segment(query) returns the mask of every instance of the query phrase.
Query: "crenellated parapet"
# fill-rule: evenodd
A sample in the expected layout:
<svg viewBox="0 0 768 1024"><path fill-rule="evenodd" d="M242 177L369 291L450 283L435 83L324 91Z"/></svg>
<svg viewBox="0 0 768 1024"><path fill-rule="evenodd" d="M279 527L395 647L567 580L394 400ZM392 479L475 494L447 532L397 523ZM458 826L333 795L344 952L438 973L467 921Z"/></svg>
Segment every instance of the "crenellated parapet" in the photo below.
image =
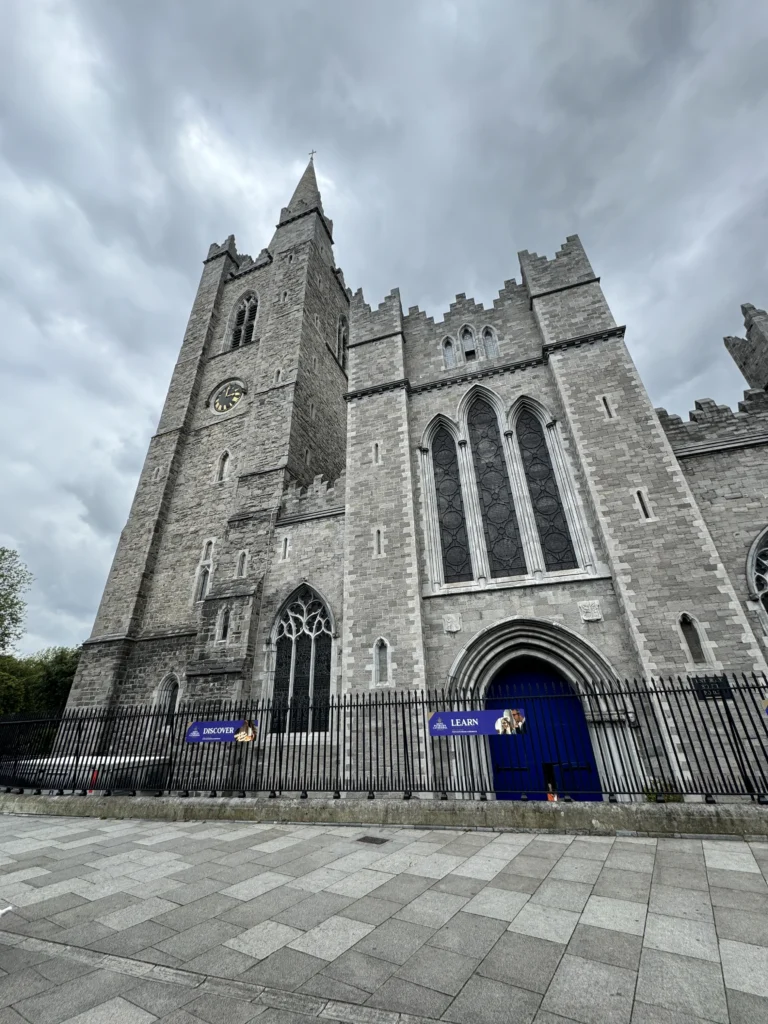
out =
<svg viewBox="0 0 768 1024"><path fill-rule="evenodd" d="M688 421L661 408L655 411L675 453L680 457L690 456L715 451L768 443L768 392L758 389L746 390L736 412L726 405L720 405L711 399L697 400Z"/></svg>
<svg viewBox="0 0 768 1024"><path fill-rule="evenodd" d="M578 235L570 235L552 259L524 250L518 253L523 280L531 298L557 290L597 280L588 258Z"/></svg>
<svg viewBox="0 0 768 1024"><path fill-rule="evenodd" d="M346 474L342 473L336 480L331 481L318 474L309 486L302 487L298 481L291 482L282 494L278 522L282 522L299 518L312 518L335 512L344 507L346 499Z"/></svg>
<svg viewBox="0 0 768 1024"><path fill-rule="evenodd" d="M375 339L402 332L403 316L399 288L394 288L384 299L375 310L365 301L362 289L358 289L350 298L350 347Z"/></svg>
<svg viewBox="0 0 768 1024"><path fill-rule="evenodd" d="M768 314L765 310L756 308L753 304L743 304L741 308L746 332L746 338L729 336L724 338L725 346L736 363L751 388L768 388Z"/></svg>

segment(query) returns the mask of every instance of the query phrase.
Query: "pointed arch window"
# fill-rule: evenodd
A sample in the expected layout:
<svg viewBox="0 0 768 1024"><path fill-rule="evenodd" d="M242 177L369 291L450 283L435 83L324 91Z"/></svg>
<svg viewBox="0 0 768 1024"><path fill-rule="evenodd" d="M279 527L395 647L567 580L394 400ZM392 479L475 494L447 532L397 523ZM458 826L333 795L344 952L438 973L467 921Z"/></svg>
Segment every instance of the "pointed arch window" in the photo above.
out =
<svg viewBox="0 0 768 1024"><path fill-rule="evenodd" d="M560 571L578 568L577 561L554 472L551 458L541 421L528 408L523 408L516 421L516 433L533 512L547 571Z"/></svg>
<svg viewBox="0 0 768 1024"><path fill-rule="evenodd" d="M477 356L476 346L474 333L471 328L466 327L462 329L460 336L464 358L467 362L476 360Z"/></svg>
<svg viewBox="0 0 768 1024"><path fill-rule="evenodd" d="M236 576L239 578L246 576L247 553L246 551L241 551L238 556L236 571Z"/></svg>
<svg viewBox="0 0 768 1024"><path fill-rule="evenodd" d="M524 575L527 571L525 557L496 413L489 403L478 398L473 404L468 415L468 430L480 504L481 515L491 578Z"/></svg>
<svg viewBox="0 0 768 1024"><path fill-rule="evenodd" d="M235 349L252 341L258 307L258 301L254 295L249 295L242 299L236 311L231 337L231 348Z"/></svg>
<svg viewBox="0 0 768 1024"><path fill-rule="evenodd" d="M228 478L231 461L229 453L225 451L219 458L217 470L217 482L223 482Z"/></svg>
<svg viewBox="0 0 768 1024"><path fill-rule="evenodd" d="M348 322L346 316L341 315L339 319L337 331L337 358L344 368L346 368L349 333Z"/></svg>
<svg viewBox="0 0 768 1024"><path fill-rule="evenodd" d="M206 566L202 566L199 571L197 582L196 601L199 602L204 600L208 592L210 577L210 569Z"/></svg>
<svg viewBox="0 0 768 1024"><path fill-rule="evenodd" d="M230 607L226 605L222 612L221 616L219 632L219 640L223 643L227 642L229 636L230 624Z"/></svg>
<svg viewBox="0 0 768 1024"><path fill-rule="evenodd" d="M445 368L452 368L456 366L456 356L453 339L447 337L443 342L443 358Z"/></svg>
<svg viewBox="0 0 768 1024"><path fill-rule="evenodd" d="M170 675L165 679L161 685L158 693L157 706L161 714L161 719L164 726L172 726L177 707L179 694L179 683L176 675Z"/></svg>
<svg viewBox="0 0 768 1024"><path fill-rule="evenodd" d="M499 354L498 341L492 328L486 327L483 331L483 335L482 335L486 358L496 358Z"/></svg>
<svg viewBox="0 0 768 1024"><path fill-rule="evenodd" d="M436 432L431 446L444 579L446 583L452 583L473 580L473 573L467 531L456 444L446 427L442 426Z"/></svg>
<svg viewBox="0 0 768 1024"><path fill-rule="evenodd" d="M764 629L768 623L768 529L764 529L754 541L750 550L747 562L747 578L750 590L750 596L759 602L759 607Z"/></svg>
<svg viewBox="0 0 768 1024"><path fill-rule="evenodd" d="M707 660L697 625L689 614L685 613L680 617L680 627L692 660L696 664L705 664Z"/></svg>
<svg viewBox="0 0 768 1024"><path fill-rule="evenodd" d="M375 685L387 685L389 682L389 645L385 639L379 637L374 646L374 681Z"/></svg>
<svg viewBox="0 0 768 1024"><path fill-rule="evenodd" d="M304 733L327 731L329 726L332 631L330 615L323 601L308 586L303 586L294 595L279 618L276 629L276 651L271 728L272 733L285 731Z"/></svg>

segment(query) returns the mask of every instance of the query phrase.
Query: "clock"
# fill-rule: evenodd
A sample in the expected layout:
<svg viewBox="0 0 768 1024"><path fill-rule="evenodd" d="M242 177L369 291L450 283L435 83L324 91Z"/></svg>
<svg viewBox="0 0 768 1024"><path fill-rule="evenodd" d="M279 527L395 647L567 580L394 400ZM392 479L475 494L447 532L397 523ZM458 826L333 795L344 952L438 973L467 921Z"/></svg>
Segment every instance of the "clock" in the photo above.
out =
<svg viewBox="0 0 768 1024"><path fill-rule="evenodd" d="M229 411L238 403L245 393L245 389L241 382L237 381L230 381L219 388L214 394L212 401L213 408L217 413L221 413Z"/></svg>

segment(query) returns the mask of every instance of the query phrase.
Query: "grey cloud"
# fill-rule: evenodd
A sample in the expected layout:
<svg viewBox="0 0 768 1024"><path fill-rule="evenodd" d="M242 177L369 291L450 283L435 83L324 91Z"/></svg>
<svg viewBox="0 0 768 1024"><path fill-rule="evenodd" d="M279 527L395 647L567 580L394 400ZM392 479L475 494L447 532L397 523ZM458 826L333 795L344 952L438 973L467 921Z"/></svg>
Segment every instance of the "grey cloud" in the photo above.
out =
<svg viewBox="0 0 768 1024"><path fill-rule="evenodd" d="M0 407L0 542L16 544L36 574L26 646L81 640L87 633L163 400L208 245L234 231L240 249L255 254L264 246L312 147L346 280L375 303L397 284L406 306L417 305L439 319L458 291L489 305L506 279L517 275L518 248L552 256L568 234L579 232L655 403L685 415L699 396L735 405L745 385L722 347L722 335L741 333L740 302L766 303L768 65L768 11L751 0L657 0L533 3L528 0L283 0L279 5L238 0L132 0L131 4L84 0L5 0L0 45L0 316L0 366L11 400Z"/></svg>

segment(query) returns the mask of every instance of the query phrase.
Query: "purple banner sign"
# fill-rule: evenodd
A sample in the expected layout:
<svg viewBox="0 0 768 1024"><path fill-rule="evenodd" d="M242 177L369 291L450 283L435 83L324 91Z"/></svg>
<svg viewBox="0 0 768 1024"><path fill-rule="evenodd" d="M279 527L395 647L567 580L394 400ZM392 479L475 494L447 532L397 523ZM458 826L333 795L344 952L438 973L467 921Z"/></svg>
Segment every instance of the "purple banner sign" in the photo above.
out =
<svg viewBox="0 0 768 1024"><path fill-rule="evenodd" d="M192 743L209 742L250 742L255 738L258 722L254 720L237 720L231 721L194 722L188 726L185 737L186 742Z"/></svg>
<svg viewBox="0 0 768 1024"><path fill-rule="evenodd" d="M434 737L462 735L507 735L512 736L524 734L527 727L525 712L522 707L506 709L455 711L444 711L434 712L429 718L429 734Z"/></svg>

